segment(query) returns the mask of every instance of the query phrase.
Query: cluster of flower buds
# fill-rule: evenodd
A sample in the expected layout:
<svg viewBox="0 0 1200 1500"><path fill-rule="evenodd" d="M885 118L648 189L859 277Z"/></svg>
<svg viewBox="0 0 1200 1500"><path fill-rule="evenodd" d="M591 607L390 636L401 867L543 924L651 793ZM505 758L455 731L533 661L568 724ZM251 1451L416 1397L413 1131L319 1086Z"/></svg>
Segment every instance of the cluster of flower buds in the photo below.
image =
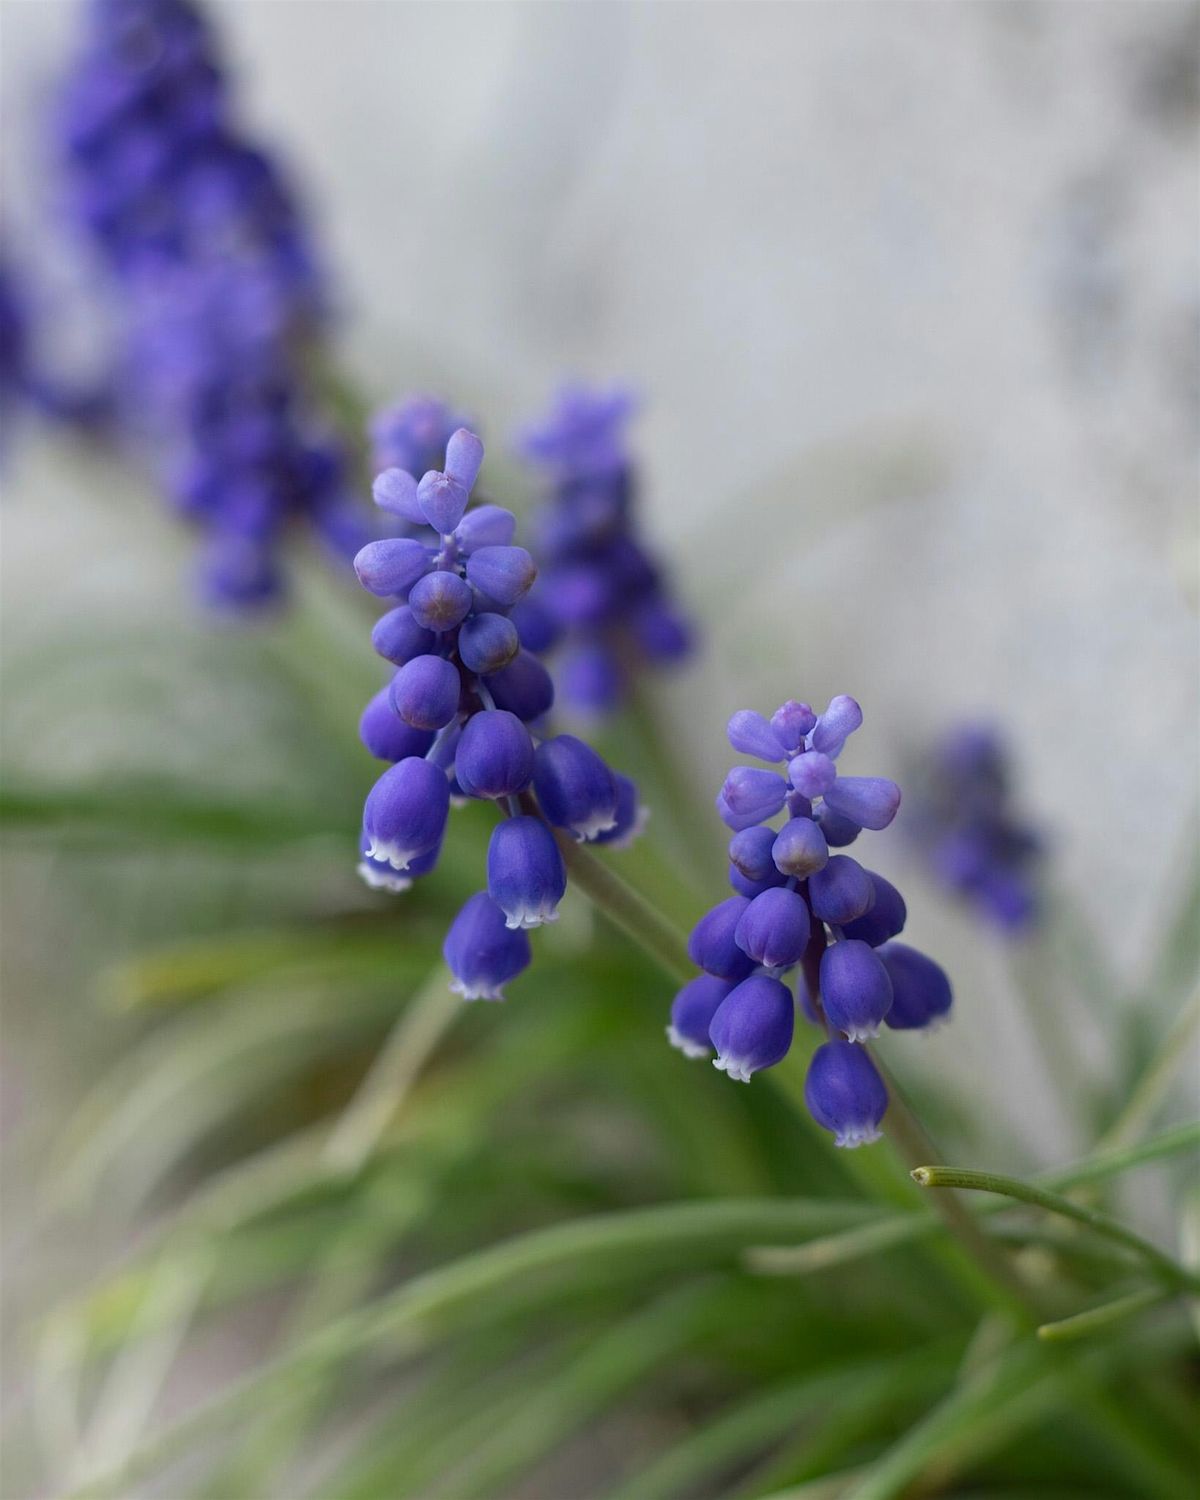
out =
<svg viewBox="0 0 1200 1500"><path fill-rule="evenodd" d="M211 32L188 0L88 0L84 42L63 92L59 122L70 208L112 276L125 338L114 405L125 427L149 446L176 508L196 524L206 538L201 590L211 604L239 610L274 601L282 591L281 544L289 523L299 517L342 556L351 556L367 535L347 495L343 452L314 417L302 350L318 329L323 292L305 222L275 162L239 135Z"/></svg>
<svg viewBox="0 0 1200 1500"><path fill-rule="evenodd" d="M681 989L674 1002L667 1037L689 1057L716 1052L715 1066L741 1082L783 1060L793 1043L795 1001L785 975L798 968L796 984L803 1014L829 1034L811 1059L805 1099L813 1117L845 1147L876 1140L887 1105L887 1089L864 1044L885 1024L898 1029L925 1029L945 1017L953 1000L948 979L932 959L894 940L906 925L906 906L896 887L846 854L830 852L851 845L863 829L881 830L893 822L901 792L890 779L840 775L836 762L848 738L863 723L861 710L853 698L838 695L819 716L806 703L786 702L770 719L749 710L733 715L727 733L734 750L785 771L740 765L731 770L716 800L717 811L733 833L729 848L729 879L735 893L705 915L690 934L689 956L705 972Z"/></svg>
<svg viewBox="0 0 1200 1500"><path fill-rule="evenodd" d="M443 950L457 989L466 999L501 999L504 986L531 962L527 930L554 920L568 880L555 829L581 840L622 846L638 834L641 818L635 786L570 734L544 737L537 731L555 696L547 669L522 643L512 615L534 581L537 569L529 552L513 544L515 517L495 504L468 505L485 451L477 435L461 427L448 437L442 466L417 479L406 469L387 467L375 480L373 494L380 508L410 532L366 544L354 561L359 580L370 593L394 602L372 631L374 649L397 669L389 685L369 701L360 721L360 737L374 756L392 763L366 797L359 872L372 887L400 892L436 865L454 798L493 801L504 816L492 833L487 858L487 889L470 898L452 922Z"/></svg>
<svg viewBox="0 0 1200 1500"><path fill-rule="evenodd" d="M949 731L917 769L917 794L912 816L906 819L908 830L937 881L964 899L1001 930L1014 935L1028 930L1037 920L1039 909L1038 867L1044 850L1041 836L1014 812L1009 756L1002 737L994 725L966 724Z"/></svg>
<svg viewBox="0 0 1200 1500"><path fill-rule="evenodd" d="M667 595L661 570L636 535L636 474L625 444L624 427L635 406L627 392L597 393L570 386L561 392L544 421L523 433L518 446L527 460L546 473L551 489L535 526L535 547L541 571L536 600L544 618L522 626L538 633L539 649L561 639L564 648L557 672L565 700L582 715L600 715L620 703L635 668L642 662L673 663L689 654L692 632Z"/></svg>

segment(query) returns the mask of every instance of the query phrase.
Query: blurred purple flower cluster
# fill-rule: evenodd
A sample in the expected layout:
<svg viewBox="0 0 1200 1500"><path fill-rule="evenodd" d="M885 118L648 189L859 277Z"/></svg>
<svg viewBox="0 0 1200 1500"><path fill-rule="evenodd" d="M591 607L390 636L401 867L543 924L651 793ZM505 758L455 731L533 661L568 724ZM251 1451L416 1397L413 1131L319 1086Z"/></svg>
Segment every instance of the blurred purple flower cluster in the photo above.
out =
<svg viewBox="0 0 1200 1500"><path fill-rule="evenodd" d="M692 630L672 601L661 569L639 537L636 513L637 473L626 443L625 426L636 405L627 391L595 392L576 386L563 387L546 416L519 436L519 450L546 478L549 492L535 521L534 546L542 573L530 606L540 611L538 625L525 624L526 631L537 628L539 650L561 641L563 648L556 670L563 696L580 714L598 716L613 710L625 696L641 663L675 663L691 651Z"/></svg>
<svg viewBox="0 0 1200 1500"><path fill-rule="evenodd" d="M183 0L88 0L82 43L62 92L57 120L70 214L110 273L127 336L120 363L119 411L126 425L151 446L177 507L205 533L202 591L212 604L241 610L278 599L284 585L279 550L288 522L300 516L341 552L352 554L367 536L348 497L344 455L315 414L303 361L319 331L324 294L307 225L277 163L240 133L212 35L199 12Z"/></svg>
<svg viewBox="0 0 1200 1500"><path fill-rule="evenodd" d="M907 830L937 881L972 905L986 919L1008 935L1024 934L1037 922L1040 911L1039 871L1044 851L1044 839L1013 807L1011 760L1001 732L991 724L964 724L946 732L917 769L917 792Z"/></svg>

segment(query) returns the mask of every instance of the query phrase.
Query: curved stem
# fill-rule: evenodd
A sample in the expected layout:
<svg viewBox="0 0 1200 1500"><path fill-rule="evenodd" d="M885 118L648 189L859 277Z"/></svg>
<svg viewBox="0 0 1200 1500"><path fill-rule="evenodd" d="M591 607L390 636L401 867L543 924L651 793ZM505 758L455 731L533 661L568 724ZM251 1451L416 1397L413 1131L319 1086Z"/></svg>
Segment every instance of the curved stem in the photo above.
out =
<svg viewBox="0 0 1200 1500"><path fill-rule="evenodd" d="M1193 1292L1200 1292L1200 1275L1191 1272L1147 1240L1113 1219L1057 1194L1018 1179L985 1172L934 1165L917 1167L911 1175L920 1186L990 1192L1032 1205L1077 1221L1133 1251L1154 1268L1161 1278L1171 1286Z"/></svg>
<svg viewBox="0 0 1200 1500"><path fill-rule="evenodd" d="M680 933L637 892L586 848L561 833L555 834L571 879L596 907L636 942L674 979L682 983L693 977L695 970L687 955L686 944Z"/></svg>

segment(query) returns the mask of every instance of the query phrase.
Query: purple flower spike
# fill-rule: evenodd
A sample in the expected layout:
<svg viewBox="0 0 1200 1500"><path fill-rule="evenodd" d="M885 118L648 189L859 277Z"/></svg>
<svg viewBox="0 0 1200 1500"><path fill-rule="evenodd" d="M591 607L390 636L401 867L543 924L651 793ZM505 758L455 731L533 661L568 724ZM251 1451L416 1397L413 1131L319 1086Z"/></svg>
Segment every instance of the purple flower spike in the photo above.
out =
<svg viewBox="0 0 1200 1500"><path fill-rule="evenodd" d="M487 685L498 707L508 709L525 722L536 720L549 711L554 701L554 683L546 669L530 652L521 649L507 666L487 677Z"/></svg>
<svg viewBox="0 0 1200 1500"><path fill-rule="evenodd" d="M733 750L770 763L782 761L786 755L785 749L776 731L763 715L750 710L742 710L732 715L727 728L727 736Z"/></svg>
<svg viewBox="0 0 1200 1500"><path fill-rule="evenodd" d="M483 595L503 608L510 608L528 591L537 575L537 569L529 552L522 547L506 546L484 546L472 553L467 562L466 571L468 581Z"/></svg>
<svg viewBox="0 0 1200 1500"><path fill-rule="evenodd" d="M808 944L810 933L809 910L802 896L786 887L767 890L753 898L739 919L735 932L735 943L755 962L771 969L784 969L800 961Z"/></svg>
<svg viewBox="0 0 1200 1500"><path fill-rule="evenodd" d="M445 473L431 470L422 477L417 488L417 500L425 522L441 535L451 534L463 518L469 498L468 490L456 480Z"/></svg>
<svg viewBox="0 0 1200 1500"><path fill-rule="evenodd" d="M399 667L414 657L428 652L434 644L434 634L416 621L408 605L402 605L380 617L372 631L372 644L377 653Z"/></svg>
<svg viewBox="0 0 1200 1500"><path fill-rule="evenodd" d="M778 874L772 852L775 841L774 831L768 827L754 826L736 833L730 841L728 851L731 863L747 880L757 883L778 883L775 878Z"/></svg>
<svg viewBox="0 0 1200 1500"><path fill-rule="evenodd" d="M920 1029L931 1028L946 1018L951 1010L953 997L950 981L940 966L921 952L901 943L889 942L877 950L891 980L893 989L893 1003L885 1018L889 1027L896 1029Z"/></svg>
<svg viewBox="0 0 1200 1500"><path fill-rule="evenodd" d="M359 551L354 560L354 568L363 587L376 596L403 595L432 567L432 558L427 548L412 538L389 538L369 543Z"/></svg>
<svg viewBox="0 0 1200 1500"><path fill-rule="evenodd" d="M805 1085L805 1098L808 1109L818 1124L835 1135L837 1147L852 1148L879 1140L881 1123L888 1105L887 1089L867 1052L863 1048L835 1039L817 1048L810 1063Z"/></svg>
<svg viewBox="0 0 1200 1500"><path fill-rule="evenodd" d="M860 727L863 721L862 711L855 699L845 695L838 695L833 698L825 712L817 721L810 738L811 748L836 758L842 749L847 738Z"/></svg>
<svg viewBox="0 0 1200 1500"><path fill-rule="evenodd" d="M518 795L530 784L534 765L534 747L529 731L518 717L507 711L495 710L475 713L464 728L456 750L455 763L456 778L463 792L470 797L495 800Z"/></svg>
<svg viewBox="0 0 1200 1500"><path fill-rule="evenodd" d="M827 793L837 779L837 769L832 759L820 751L810 751L797 756L790 761L788 768L788 776L793 788L802 795L811 800Z"/></svg>
<svg viewBox="0 0 1200 1500"><path fill-rule="evenodd" d="M617 809L617 786L612 772L600 756L582 741L571 735L561 735L539 744L535 755L534 788L543 812L552 825L569 830L578 840L586 841L615 826Z"/></svg>
<svg viewBox="0 0 1200 1500"><path fill-rule="evenodd" d="M805 738L817 723L817 716L808 704L789 700L773 714L770 723L787 755L796 755L803 746Z"/></svg>
<svg viewBox="0 0 1200 1500"><path fill-rule="evenodd" d="M483 462L484 445L477 435L465 428L460 428L452 434L447 443L444 467L445 475L457 483L468 495L474 485Z"/></svg>
<svg viewBox="0 0 1200 1500"><path fill-rule="evenodd" d="M498 545L504 546L510 543L515 532L516 519L512 512L496 505L486 504L467 511L455 532L455 540L461 552L468 554L484 546Z"/></svg>
<svg viewBox="0 0 1200 1500"><path fill-rule="evenodd" d="M727 776L718 799L718 811L728 826L737 831L761 822L775 815L783 806L787 793L786 781L778 773L749 767L734 767Z"/></svg>
<svg viewBox="0 0 1200 1500"><path fill-rule="evenodd" d="M433 733L414 728L401 719L392 706L389 689L385 688L374 695L365 708L360 719L359 728L360 739L368 751L378 759L394 762L399 762L411 756L424 756L433 742Z"/></svg>
<svg viewBox="0 0 1200 1500"><path fill-rule="evenodd" d="M779 980L762 974L750 976L735 987L720 1004L710 1026L710 1039L717 1053L713 1065L736 1081L748 1082L754 1073L775 1065L785 1057L791 1045L794 1028L794 1006L791 991Z"/></svg>
<svg viewBox="0 0 1200 1500"><path fill-rule="evenodd" d="M452 631L464 621L472 608L473 594L468 584L455 573L443 569L427 574L415 583L409 593L409 606L417 623L429 631L440 634Z"/></svg>
<svg viewBox="0 0 1200 1500"><path fill-rule="evenodd" d="M483 676L498 672L512 662L521 646L516 626L507 617L495 613L485 612L474 615L463 623L458 636L458 647L461 660L468 670Z"/></svg>
<svg viewBox="0 0 1200 1500"><path fill-rule="evenodd" d="M820 961L820 989L826 1017L832 1026L845 1033L851 1042L861 1042L876 1036L893 1003L893 988L889 973L877 952L861 941L843 940L826 949Z"/></svg>
<svg viewBox="0 0 1200 1500"><path fill-rule="evenodd" d="M529 815L506 819L492 833L487 857L488 893L505 913L507 926L513 929L532 928L557 919L557 908L566 890L566 873L561 854L550 830L540 819Z"/></svg>
<svg viewBox="0 0 1200 1500"><path fill-rule="evenodd" d="M706 974L693 979L678 992L673 1002L667 1034L670 1044L691 1059L707 1056L711 1051L709 1030L717 1008L734 987L732 983Z"/></svg>
<svg viewBox="0 0 1200 1500"><path fill-rule="evenodd" d="M425 518L417 499L417 482L411 473L399 468L388 468L378 475L372 484L372 494L377 506L386 512L414 525L425 525Z"/></svg>
<svg viewBox="0 0 1200 1500"><path fill-rule="evenodd" d="M826 802L835 812L867 829L878 831L888 827L895 817L901 798L900 788L890 779L870 777L839 777L826 793Z"/></svg>
<svg viewBox="0 0 1200 1500"><path fill-rule="evenodd" d="M594 840L597 844L619 850L631 846L642 832L649 817L649 810L641 804L635 783L626 776L613 772L617 787L616 821L612 827L599 833Z"/></svg>
<svg viewBox="0 0 1200 1500"><path fill-rule="evenodd" d="M399 669L389 689L392 705L403 720L417 729L438 730L451 722L457 712L461 691L461 682L457 668L445 658L423 654Z"/></svg>
<svg viewBox="0 0 1200 1500"><path fill-rule="evenodd" d="M449 786L444 773L425 759L410 757L389 768L377 782L368 795L364 809L363 830L368 858L385 862L398 870L407 870L415 858L432 850L440 843L445 827L449 805Z"/></svg>
<svg viewBox="0 0 1200 1500"><path fill-rule="evenodd" d="M869 910L874 898L874 889L863 867L849 856L836 855L830 858L825 866L810 877L808 884L810 900L814 916L835 926L844 926Z"/></svg>
<svg viewBox="0 0 1200 1500"><path fill-rule="evenodd" d="M469 898L452 922L443 945L443 956L454 977L449 987L467 1000L504 1000L503 986L524 971L531 962L531 946L525 931L512 929L507 925L504 912L485 891Z"/></svg>
<svg viewBox="0 0 1200 1500"><path fill-rule="evenodd" d="M907 915L906 905L899 891L881 876L868 870L866 873L874 892L874 901L868 910L860 917L844 925L845 937L864 941L876 948L900 933L905 926Z"/></svg>
<svg viewBox="0 0 1200 1500"><path fill-rule="evenodd" d="M693 963L715 977L736 981L743 979L753 970L753 962L736 943L735 935L739 920L751 902L743 896L733 896L720 903L702 917L693 929L688 941L688 955Z"/></svg>
<svg viewBox="0 0 1200 1500"><path fill-rule="evenodd" d="M799 879L806 879L825 867L829 860L828 844L823 832L810 818L794 817L788 821L772 841L771 856L774 866L785 875Z"/></svg>

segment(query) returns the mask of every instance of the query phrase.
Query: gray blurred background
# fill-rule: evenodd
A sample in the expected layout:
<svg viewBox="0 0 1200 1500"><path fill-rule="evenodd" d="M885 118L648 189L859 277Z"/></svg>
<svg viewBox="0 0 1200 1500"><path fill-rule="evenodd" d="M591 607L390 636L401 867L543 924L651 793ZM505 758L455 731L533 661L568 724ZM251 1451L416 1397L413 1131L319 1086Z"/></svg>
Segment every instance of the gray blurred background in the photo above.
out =
<svg viewBox="0 0 1200 1500"><path fill-rule="evenodd" d="M286 155L310 202L340 296L342 367L374 400L425 387L459 398L496 442L537 410L562 374L632 381L646 401L635 439L646 469L645 521L706 633L703 659L663 690L664 708L708 798L728 763L721 728L733 708L849 690L868 710L850 770L889 773L910 749L963 715L998 717L1016 747L1025 804L1048 831L1056 876L1127 977L1145 970L1195 834L1197 787L1197 454L1200 200L1196 6L1176 3L428 4L230 0L210 6L238 72L245 120ZM46 775L160 762L269 789L288 769L245 753L271 711L217 672L182 583L183 543L127 478L30 435L6 475L3 563L8 661L48 660L46 702L7 716L16 756ZM1019 1091L1035 1134L1048 1106L1012 1014L1002 947L907 873L914 940L945 956L960 988L961 1022L931 1043L918 1067L958 1068L994 1102ZM27 245L51 211L38 128L47 90L71 43L72 4L6 0L1 8L5 214ZM71 663L71 644L97 620L157 632L161 654L139 667L144 691L128 714ZM26 931L31 966L70 977L70 953L45 956L45 892L23 889L9 897L8 925ZM906 870L899 839L877 857L887 873Z"/></svg>

